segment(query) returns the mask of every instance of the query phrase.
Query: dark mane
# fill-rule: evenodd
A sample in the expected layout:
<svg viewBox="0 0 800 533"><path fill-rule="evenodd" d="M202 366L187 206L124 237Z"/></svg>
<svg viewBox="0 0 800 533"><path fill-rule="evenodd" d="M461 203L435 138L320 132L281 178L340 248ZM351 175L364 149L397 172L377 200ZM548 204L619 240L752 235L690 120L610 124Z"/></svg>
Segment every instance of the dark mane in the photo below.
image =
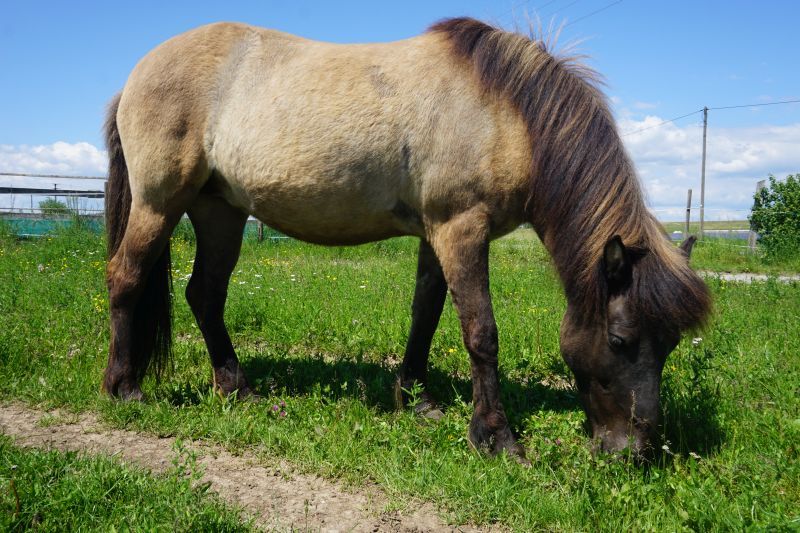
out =
<svg viewBox="0 0 800 533"><path fill-rule="evenodd" d="M647 210L637 177L619 136L604 96L597 87L597 76L573 57L556 57L540 42L515 33L503 31L471 18L454 18L432 25L429 31L446 35L456 56L470 64L483 86L508 97L521 114L527 126L533 152L528 209L532 223L550 252L561 277L568 301L588 319L605 314L607 288L600 265L604 246L613 235L620 235L625 245L640 252L628 296L640 312L652 320L669 323L683 330L702 324L710 309L710 297L704 282L690 269L684 255L668 242L659 224Z"/></svg>

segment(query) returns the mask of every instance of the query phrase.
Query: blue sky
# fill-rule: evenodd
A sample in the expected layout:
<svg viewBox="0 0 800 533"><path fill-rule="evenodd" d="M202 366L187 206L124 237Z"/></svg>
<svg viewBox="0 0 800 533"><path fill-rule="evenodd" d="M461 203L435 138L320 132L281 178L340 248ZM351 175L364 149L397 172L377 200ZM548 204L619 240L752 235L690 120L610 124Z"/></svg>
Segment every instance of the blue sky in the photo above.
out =
<svg viewBox="0 0 800 533"><path fill-rule="evenodd" d="M589 63L605 77L609 97L623 133L647 127L701 108L800 99L800 74L797 57L797 22L800 18L799 2L688 1L594 0L342 2L230 2L215 1L133 2L4 2L0 16L0 171L53 171L69 173L102 173L101 123L106 101L121 88L137 60L165 39L196 26L218 20L235 20L279 29L315 39L342 42L388 41L413 36L435 21L448 16L469 15L510 28L538 13L544 22L568 23L561 33L560 43L582 40L579 50L590 55ZM779 176L800 171L800 104L710 111L707 207L717 209L720 217L744 218L756 181L771 172ZM651 205L662 213L684 202L686 187L699 187L700 113L670 124L624 138L648 192Z"/></svg>

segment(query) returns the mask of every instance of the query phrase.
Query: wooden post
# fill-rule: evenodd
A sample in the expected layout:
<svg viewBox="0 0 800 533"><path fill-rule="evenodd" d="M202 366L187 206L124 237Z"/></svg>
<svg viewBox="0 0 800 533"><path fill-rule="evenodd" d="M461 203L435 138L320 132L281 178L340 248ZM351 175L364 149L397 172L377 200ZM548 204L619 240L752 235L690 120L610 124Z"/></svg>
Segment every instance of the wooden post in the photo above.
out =
<svg viewBox="0 0 800 533"><path fill-rule="evenodd" d="M686 210L684 231L683 240L688 239L689 235L690 227L691 205L692 193L692 189L688 189Z"/></svg>
<svg viewBox="0 0 800 533"><path fill-rule="evenodd" d="M264 227L264 223L260 221L258 223L258 242L263 242Z"/></svg>
<svg viewBox="0 0 800 533"><path fill-rule="evenodd" d="M700 220L699 239L703 239L704 227L704 208L705 178L706 156L707 125L708 111L708 107L703 107L703 140L702 155L701 178L701 184L699 213Z"/></svg>
<svg viewBox="0 0 800 533"><path fill-rule="evenodd" d="M756 232L752 228L751 224L750 232L748 236L748 245L751 252L755 252L756 248ZM757 182L756 195L765 187L766 180L761 180Z"/></svg>

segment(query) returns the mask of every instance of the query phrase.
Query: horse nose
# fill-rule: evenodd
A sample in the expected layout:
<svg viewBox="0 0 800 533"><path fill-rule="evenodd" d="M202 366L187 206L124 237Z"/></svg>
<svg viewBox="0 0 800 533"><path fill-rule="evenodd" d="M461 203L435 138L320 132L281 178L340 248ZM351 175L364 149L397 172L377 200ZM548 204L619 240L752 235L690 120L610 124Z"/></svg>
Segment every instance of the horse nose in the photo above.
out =
<svg viewBox="0 0 800 533"><path fill-rule="evenodd" d="M652 438L649 432L637 431L629 432L618 432L616 433L608 432L600 436L600 450L604 453L619 455L621 457L628 457L637 462L643 462L649 460L653 454Z"/></svg>

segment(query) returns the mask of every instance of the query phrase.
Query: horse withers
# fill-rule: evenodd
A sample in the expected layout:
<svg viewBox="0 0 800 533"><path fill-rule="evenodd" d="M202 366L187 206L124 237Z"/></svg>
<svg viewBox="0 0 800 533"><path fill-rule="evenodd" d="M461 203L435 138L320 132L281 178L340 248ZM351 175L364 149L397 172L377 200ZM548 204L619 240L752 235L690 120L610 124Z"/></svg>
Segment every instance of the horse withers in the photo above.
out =
<svg viewBox="0 0 800 533"><path fill-rule="evenodd" d="M237 259L248 214L297 239L327 245L357 244L402 235L421 238L411 328L398 379L400 391L427 384L428 351L449 288L471 361L474 411L467 436L476 448L525 457L512 432L499 397L497 330L489 290L488 243L525 222L532 223L558 269L568 304L561 330L561 349L573 373L593 434L604 450L643 453L652 444L659 417L659 388L663 363L684 330L701 325L711 305L707 287L688 265L689 247L673 248L645 206L638 181L594 74L574 59L553 55L543 43L466 18L441 21L421 36L390 44L332 45L241 24L222 23L199 28L165 42L142 59L111 106L106 127L110 161L107 219L109 254L107 273L111 320L111 347L102 389L122 399L142 399L140 383L148 368L158 373L170 351L169 236L181 217L187 212L197 235L196 257L186 296L209 350L216 387L223 393L251 394L222 318L228 283ZM431 417L440 413L434 398L424 391L416 410Z"/></svg>

